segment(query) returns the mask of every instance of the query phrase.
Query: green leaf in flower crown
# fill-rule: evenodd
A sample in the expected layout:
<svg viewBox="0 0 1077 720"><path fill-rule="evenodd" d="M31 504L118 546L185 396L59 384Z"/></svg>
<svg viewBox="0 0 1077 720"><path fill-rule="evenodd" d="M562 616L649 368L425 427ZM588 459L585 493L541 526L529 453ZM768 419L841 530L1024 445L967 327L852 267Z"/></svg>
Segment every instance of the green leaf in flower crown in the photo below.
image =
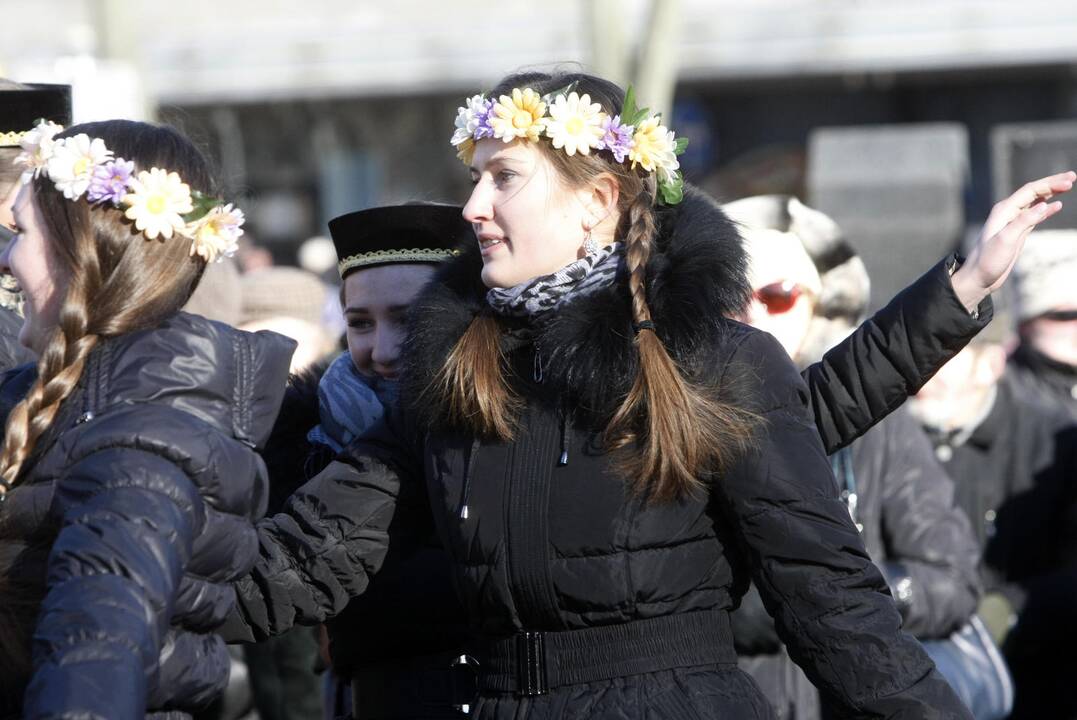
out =
<svg viewBox="0 0 1077 720"><path fill-rule="evenodd" d="M622 124L629 124L628 119L636 114L637 110L635 102L635 94L633 86L629 85L626 92L620 115Z"/></svg>
<svg viewBox="0 0 1077 720"><path fill-rule="evenodd" d="M659 181L658 188L661 202L666 205L675 205L679 203L683 200L683 177L679 171L674 176L673 181Z"/></svg>
<svg viewBox="0 0 1077 720"><path fill-rule="evenodd" d="M183 220L187 223L193 222L202 218L221 203L218 198L212 197L198 191L192 191L191 195L193 210L182 216Z"/></svg>
<svg viewBox="0 0 1077 720"><path fill-rule="evenodd" d="M676 155L680 155L684 153L689 142L689 139L685 137L675 139L675 147L674 151Z"/></svg>
<svg viewBox="0 0 1077 720"><path fill-rule="evenodd" d="M620 115L621 123L625 125L637 126L641 122L649 116L650 112L649 108L637 108L634 88L630 85L626 92L625 98Z"/></svg>

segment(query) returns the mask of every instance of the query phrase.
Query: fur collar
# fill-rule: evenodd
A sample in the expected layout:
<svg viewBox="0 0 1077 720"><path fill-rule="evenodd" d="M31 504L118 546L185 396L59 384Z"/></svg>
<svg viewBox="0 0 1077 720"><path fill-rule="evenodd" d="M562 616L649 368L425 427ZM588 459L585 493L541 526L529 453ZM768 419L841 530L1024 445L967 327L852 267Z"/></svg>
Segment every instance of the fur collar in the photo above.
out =
<svg viewBox="0 0 1077 720"><path fill-rule="evenodd" d="M695 188L687 188L684 201L675 207L659 209L659 233L656 249L648 265L648 300L658 334L679 366L691 377L699 373L729 324L725 319L742 311L750 295L746 255L736 228L714 201ZM559 310L555 319L540 329L532 341L543 367L542 382L533 392L557 398L588 424L603 428L629 390L638 367L626 276L611 287L578 300ZM442 364L473 318L486 307L486 289L479 278L482 263L477 244L473 243L439 271L414 308L404 355L408 360L403 379L403 397L426 427L447 429L446 398L427 390Z"/></svg>

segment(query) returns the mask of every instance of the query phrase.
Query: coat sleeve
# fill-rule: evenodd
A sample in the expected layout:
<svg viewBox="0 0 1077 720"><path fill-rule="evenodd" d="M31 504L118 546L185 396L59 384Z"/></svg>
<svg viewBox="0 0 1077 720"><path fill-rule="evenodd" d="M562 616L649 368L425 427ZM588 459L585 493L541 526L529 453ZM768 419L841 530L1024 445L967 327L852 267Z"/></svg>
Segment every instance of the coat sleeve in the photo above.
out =
<svg viewBox="0 0 1077 720"><path fill-rule="evenodd" d="M805 385L779 344L766 333L754 332L742 340L726 366L725 375L735 372L748 379L753 406L763 419L754 447L716 480L713 488L722 512L715 522L728 522L748 562L761 597L794 661L802 667L838 717L875 718L971 718L915 639L901 631L901 619L882 576L867 555L858 532L837 495L836 483L814 425Z"/></svg>
<svg viewBox="0 0 1077 720"><path fill-rule="evenodd" d="M810 392L811 407L827 453L832 453L856 439L920 389L943 364L959 352L991 319L994 310L990 298L983 300L974 318L961 304L952 288L949 267L957 260L952 256L937 265L900 293L872 317L860 325L849 337L826 353L822 360L808 367L802 374Z"/></svg>
<svg viewBox="0 0 1077 720"><path fill-rule="evenodd" d="M422 476L413 464L418 449L400 440L401 434L386 428L370 432L286 500L283 512L258 522L260 552L252 572L234 584L237 605L218 632L228 641L258 641L285 632L296 624L318 624L340 613L350 600L363 592L384 561L390 542L410 546L428 535L432 527Z"/></svg>
<svg viewBox="0 0 1077 720"><path fill-rule="evenodd" d="M906 630L918 638L943 638L965 623L976 610L980 592L978 544L966 515L955 503L955 485L935 457L930 442L910 415L899 410L886 420L886 455L882 460L878 488L882 495L882 533L885 550L884 574L902 609Z"/></svg>
<svg viewBox="0 0 1077 720"><path fill-rule="evenodd" d="M47 592L33 637L33 675L24 699L26 718L143 718L149 692L155 683L162 640L168 630L178 586L191 556L193 540L204 523L204 507L196 486L177 465L153 453L120 446L97 451L73 463L57 483L53 506L62 523L48 561Z"/></svg>

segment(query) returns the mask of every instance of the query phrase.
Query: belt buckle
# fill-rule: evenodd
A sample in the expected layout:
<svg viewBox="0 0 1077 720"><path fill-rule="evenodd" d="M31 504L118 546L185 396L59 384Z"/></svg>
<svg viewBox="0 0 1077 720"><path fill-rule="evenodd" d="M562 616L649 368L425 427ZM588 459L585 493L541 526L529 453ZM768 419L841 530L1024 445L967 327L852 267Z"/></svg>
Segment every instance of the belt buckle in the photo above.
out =
<svg viewBox="0 0 1077 720"><path fill-rule="evenodd" d="M466 715L470 712L471 702L477 695L477 675L480 664L473 656L462 654L453 659L450 664L451 680L451 690L454 701L464 697L470 698L467 703L453 703L453 708Z"/></svg>
<svg viewBox="0 0 1077 720"><path fill-rule="evenodd" d="M517 669L518 691L521 695L529 697L543 695L549 692L547 669L547 662L545 640L545 633L538 631L524 631L517 634L517 655L516 659Z"/></svg>

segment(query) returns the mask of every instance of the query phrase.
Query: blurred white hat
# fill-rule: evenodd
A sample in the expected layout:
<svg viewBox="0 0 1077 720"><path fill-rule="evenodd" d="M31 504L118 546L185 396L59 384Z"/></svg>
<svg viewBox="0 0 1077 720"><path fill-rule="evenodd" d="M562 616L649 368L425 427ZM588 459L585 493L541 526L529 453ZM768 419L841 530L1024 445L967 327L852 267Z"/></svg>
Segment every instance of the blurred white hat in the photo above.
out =
<svg viewBox="0 0 1077 720"><path fill-rule="evenodd" d="M1014 268L1018 321L1022 322L1036 317L1048 311L1060 309L1077 309L1077 230L1071 229L1033 231L1029 236Z"/></svg>

